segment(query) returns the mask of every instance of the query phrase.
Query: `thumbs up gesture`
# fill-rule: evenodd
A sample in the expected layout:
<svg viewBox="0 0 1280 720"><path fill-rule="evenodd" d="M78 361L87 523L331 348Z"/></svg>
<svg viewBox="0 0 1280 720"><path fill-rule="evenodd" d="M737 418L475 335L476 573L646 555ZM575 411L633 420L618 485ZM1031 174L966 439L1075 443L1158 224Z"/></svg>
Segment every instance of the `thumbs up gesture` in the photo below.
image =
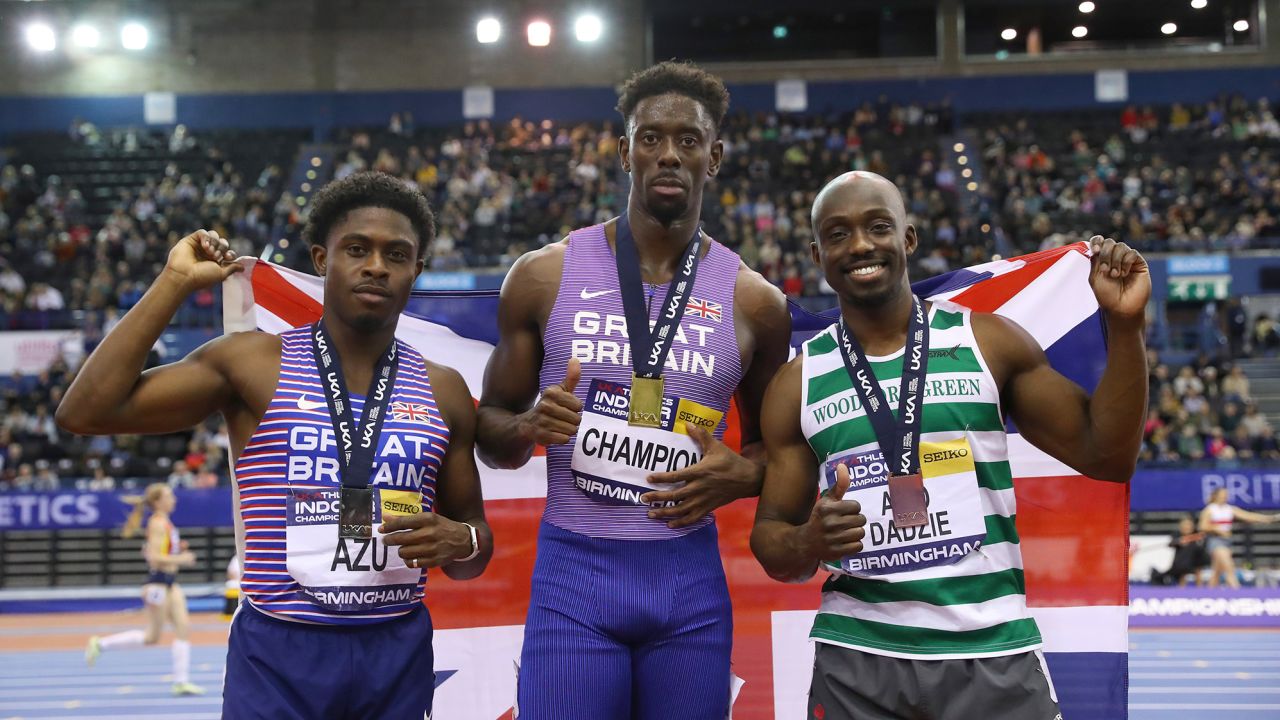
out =
<svg viewBox="0 0 1280 720"><path fill-rule="evenodd" d="M534 442L545 446L567 443L576 432L580 423L583 404L574 394L581 372L580 360L571 357L567 365L565 379L559 384L553 384L544 389L538 402L528 411L523 414L521 426L528 437Z"/></svg>
<svg viewBox="0 0 1280 720"><path fill-rule="evenodd" d="M845 463L837 465L835 485L818 499L805 526L812 553L821 561L835 561L862 551L866 520L857 501L843 499L851 484L850 472Z"/></svg>

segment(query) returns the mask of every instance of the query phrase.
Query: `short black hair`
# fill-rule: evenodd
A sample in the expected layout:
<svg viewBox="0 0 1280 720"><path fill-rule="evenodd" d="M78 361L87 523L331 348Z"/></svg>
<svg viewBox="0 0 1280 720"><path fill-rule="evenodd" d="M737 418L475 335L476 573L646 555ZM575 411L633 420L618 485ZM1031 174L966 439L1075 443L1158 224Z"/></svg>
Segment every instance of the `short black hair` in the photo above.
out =
<svg viewBox="0 0 1280 720"><path fill-rule="evenodd" d="M385 173L369 171L356 173L327 184L314 197L310 213L302 232L303 238L311 245L324 245L331 229L353 210L369 207L386 208L404 215L410 222L418 236L419 259L426 258L428 246L435 237L435 219L426 197L415 187L411 187L403 180Z"/></svg>
<svg viewBox="0 0 1280 720"><path fill-rule="evenodd" d="M700 103L712 117L715 126L714 130L718 133L729 106L729 94L721 79L689 62L665 61L638 72L631 76L622 87L616 108L624 120L624 129L628 129L632 117L639 102L647 98L673 93L688 97Z"/></svg>

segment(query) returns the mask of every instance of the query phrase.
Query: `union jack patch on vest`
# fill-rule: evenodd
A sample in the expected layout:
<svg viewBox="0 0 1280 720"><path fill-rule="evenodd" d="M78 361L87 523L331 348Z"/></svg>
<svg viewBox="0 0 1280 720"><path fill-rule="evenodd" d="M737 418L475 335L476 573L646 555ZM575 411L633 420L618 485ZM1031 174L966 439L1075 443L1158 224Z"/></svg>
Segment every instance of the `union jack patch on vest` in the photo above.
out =
<svg viewBox="0 0 1280 720"><path fill-rule="evenodd" d="M691 297L687 302L686 310L690 315L709 319L719 323L722 318L722 306L723 305L696 298Z"/></svg>
<svg viewBox="0 0 1280 720"><path fill-rule="evenodd" d="M397 420L420 421L427 421L430 417L428 406L424 404L400 402L398 401L392 403L390 407L390 413L392 418Z"/></svg>

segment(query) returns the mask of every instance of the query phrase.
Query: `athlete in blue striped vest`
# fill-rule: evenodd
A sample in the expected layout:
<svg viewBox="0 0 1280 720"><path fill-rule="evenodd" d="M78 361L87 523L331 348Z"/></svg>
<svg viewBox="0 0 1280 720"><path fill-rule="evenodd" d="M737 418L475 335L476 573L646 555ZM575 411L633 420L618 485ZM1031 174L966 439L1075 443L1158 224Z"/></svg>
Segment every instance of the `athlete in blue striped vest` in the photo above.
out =
<svg viewBox="0 0 1280 720"><path fill-rule="evenodd" d="M820 567L832 572L810 637L818 643L807 716L819 720L918 718L922 720L1060 720L1056 698L1040 655L1041 635L1027 609L1004 421L1010 417L1028 441L1089 478L1127 483L1137 460L1147 393L1143 324L1151 283L1143 257L1122 243L1094 236L1090 285L1108 325L1108 364L1093 397L1051 368L1042 349L1025 330L1003 318L913 296L906 265L918 242L897 187L875 173L849 172L827 184L814 202L812 255L840 300L840 321L806 343L802 352L775 377L765 397L762 427L768 462L751 548L770 575L781 580L807 579Z"/></svg>
<svg viewBox="0 0 1280 720"><path fill-rule="evenodd" d="M237 333L213 340L178 363L142 372L147 352L187 297L242 270L224 238L201 229L178 242L150 290L87 360L57 411L59 425L76 433L167 433L189 428L215 412L223 413L230 431L236 471L236 520L244 599L230 629L223 718L422 718L430 713L434 687L431 620L422 603L426 567L440 567L453 579L473 578L483 571L492 549L473 452L475 413L470 393L458 372L432 363L395 338L395 330L434 233L434 220L424 195L387 174L363 173L332 183L316 195L305 233L317 272L325 278L323 320L276 335L262 332Z"/></svg>

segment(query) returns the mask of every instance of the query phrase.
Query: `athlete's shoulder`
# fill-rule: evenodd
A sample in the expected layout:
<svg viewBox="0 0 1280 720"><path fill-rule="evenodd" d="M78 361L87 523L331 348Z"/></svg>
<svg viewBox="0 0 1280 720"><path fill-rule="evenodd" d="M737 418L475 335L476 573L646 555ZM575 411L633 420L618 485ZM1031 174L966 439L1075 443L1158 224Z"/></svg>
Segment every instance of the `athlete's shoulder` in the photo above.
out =
<svg viewBox="0 0 1280 720"><path fill-rule="evenodd" d="M463 376L454 368L423 358L433 395L448 425L452 427L458 422L466 418L473 418L475 413L475 401Z"/></svg>
<svg viewBox="0 0 1280 720"><path fill-rule="evenodd" d="M267 369L278 366L282 344L281 336L270 333L255 330L229 333L214 339L193 351L189 357L197 359L225 363L230 367L242 366L254 369Z"/></svg>
<svg viewBox="0 0 1280 720"><path fill-rule="evenodd" d="M739 259L734 291L735 310L748 322L754 325L789 332L791 325L791 317L786 297L779 288L768 281L758 272L749 267Z"/></svg>
<svg viewBox="0 0 1280 720"><path fill-rule="evenodd" d="M527 300L529 293L544 293L549 285L558 287L558 281L562 273L564 260L569 241L567 237L559 241L525 253L514 262L508 272L502 286L501 295L503 302L510 299Z"/></svg>
<svg viewBox="0 0 1280 720"><path fill-rule="evenodd" d="M1029 369L1047 361L1043 350L1030 333L1015 321L993 313L971 312L969 316L973 332L974 340L996 379L1002 383L1005 378Z"/></svg>

